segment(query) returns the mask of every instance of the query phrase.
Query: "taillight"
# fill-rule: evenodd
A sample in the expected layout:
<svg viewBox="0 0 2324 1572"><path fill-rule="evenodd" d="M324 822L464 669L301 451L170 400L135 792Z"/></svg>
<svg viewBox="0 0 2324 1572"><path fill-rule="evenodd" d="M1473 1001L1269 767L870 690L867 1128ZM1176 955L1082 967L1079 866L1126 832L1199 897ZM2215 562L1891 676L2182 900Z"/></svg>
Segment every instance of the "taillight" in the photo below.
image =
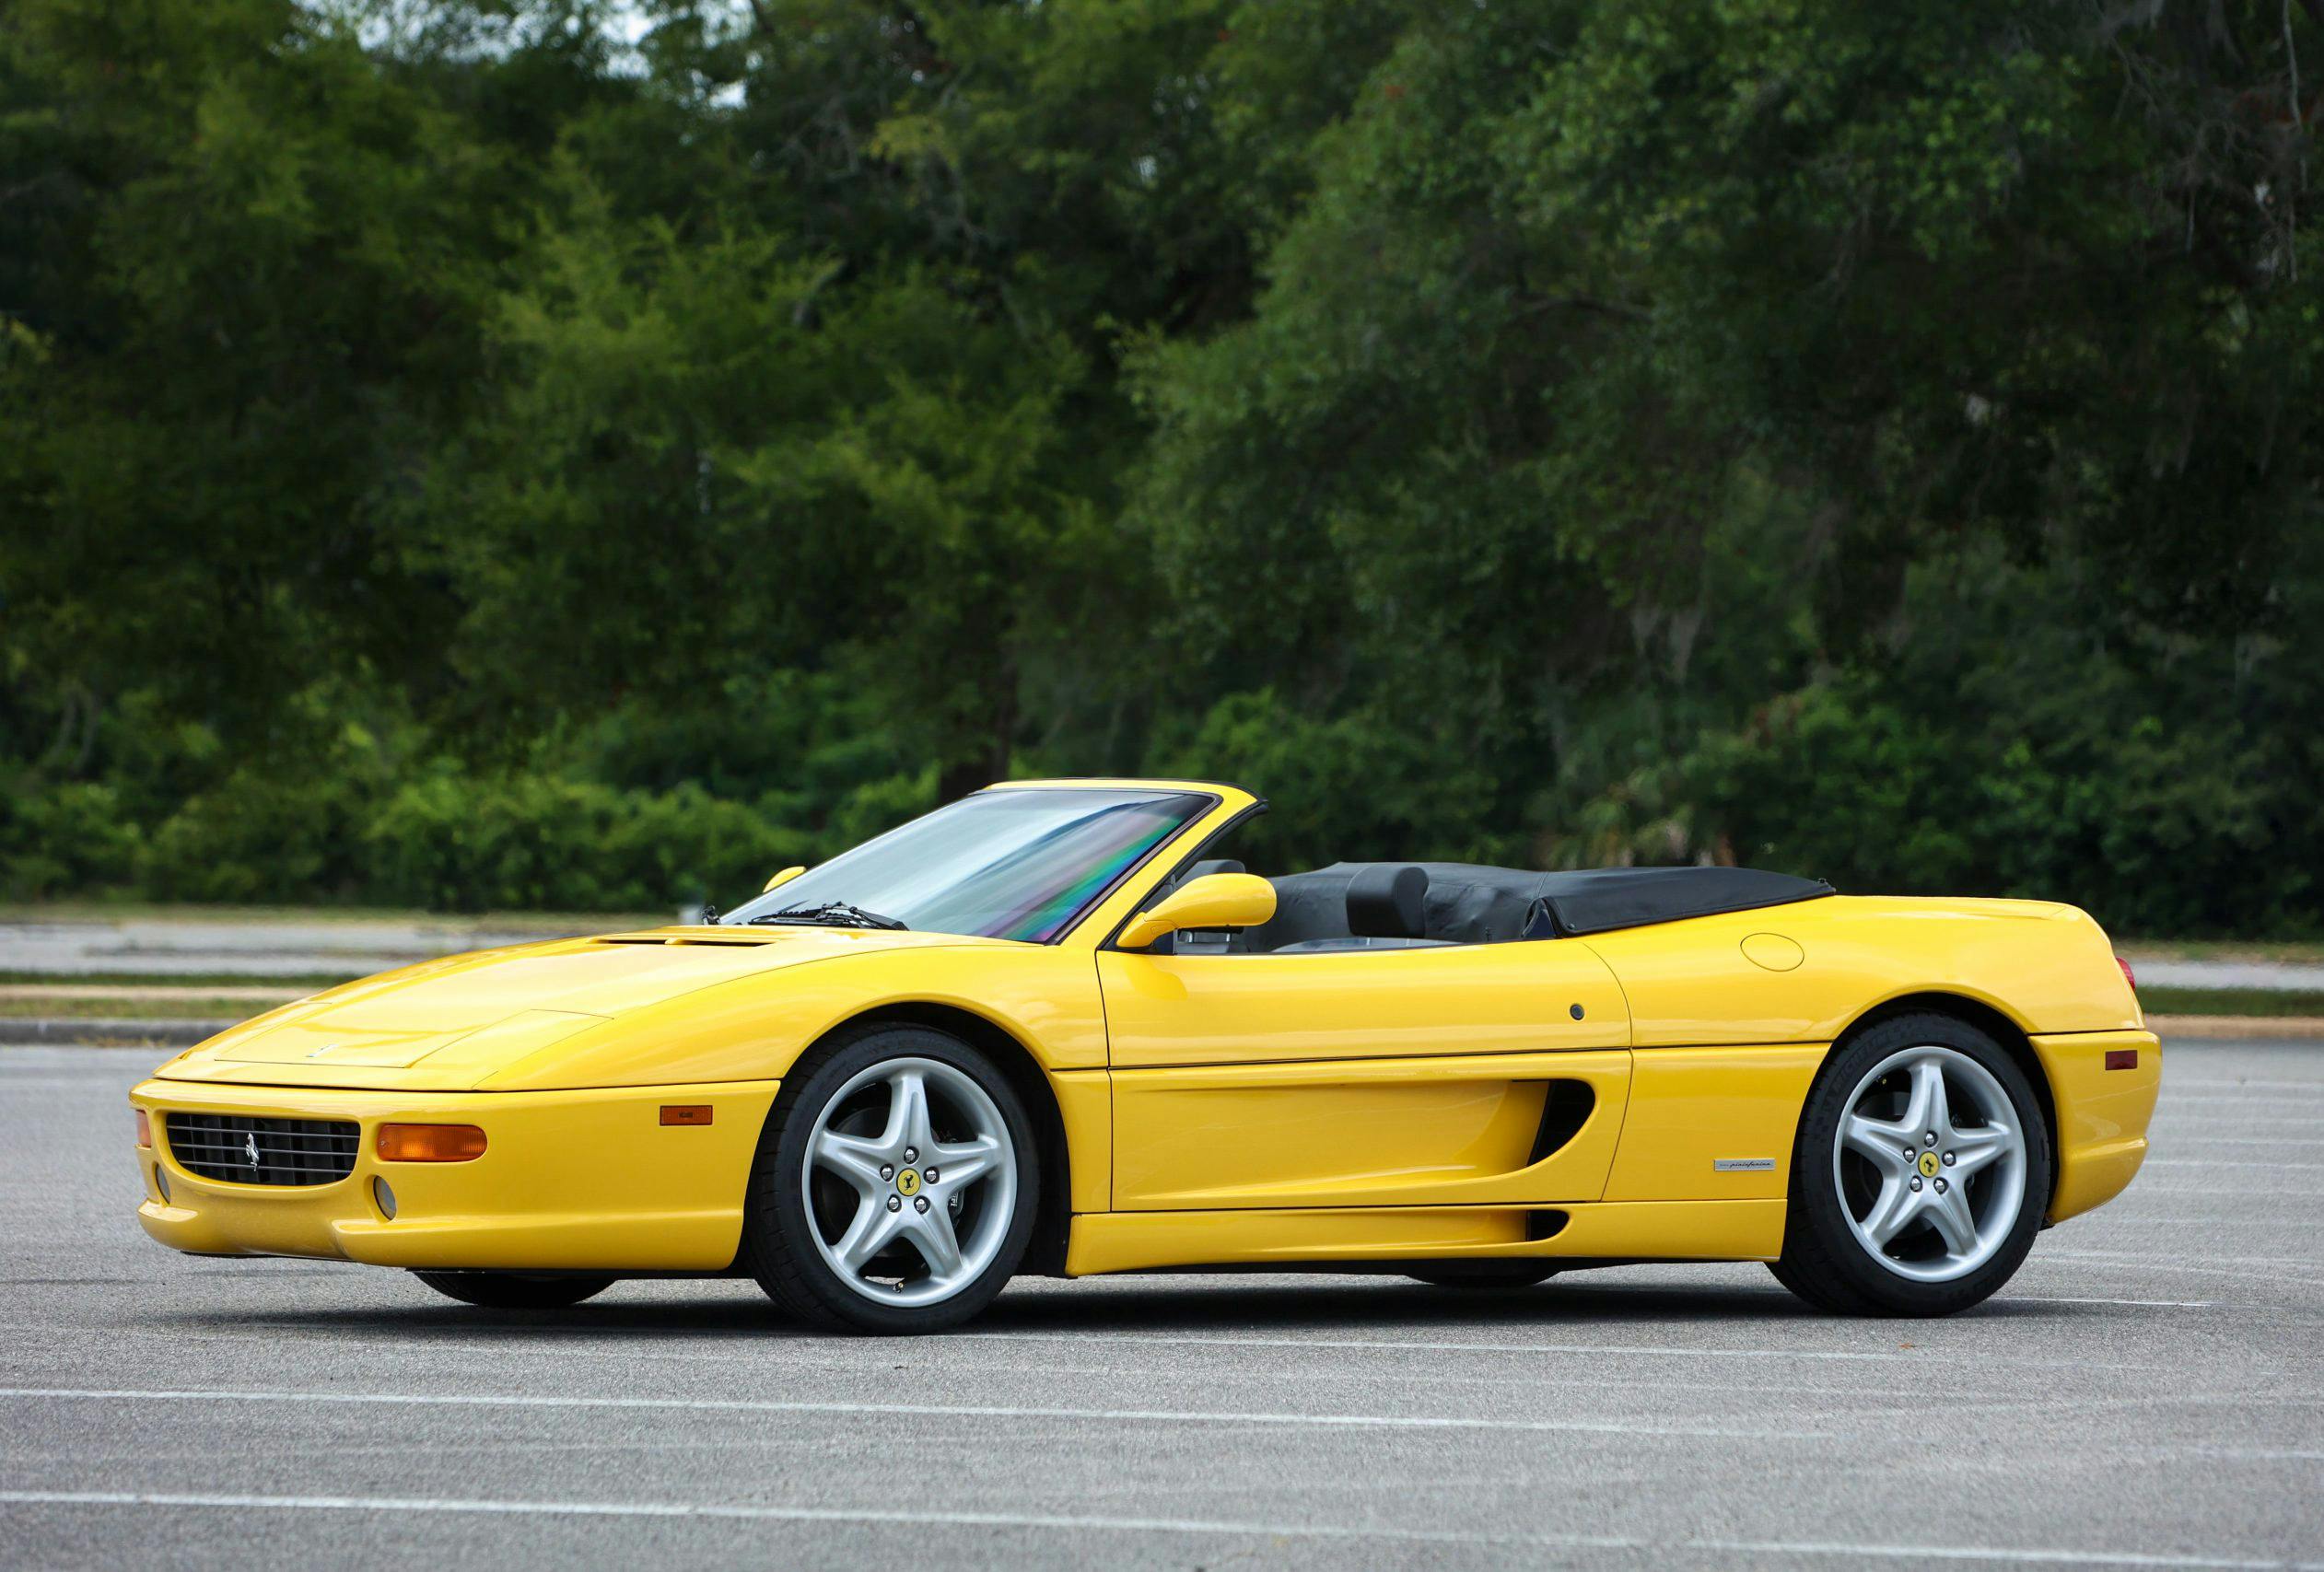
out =
<svg viewBox="0 0 2324 1572"><path fill-rule="evenodd" d="M2131 963L2121 956L2118 955L2115 958L2127 983L2135 993L2137 986L2135 974Z"/></svg>
<svg viewBox="0 0 2324 1572"><path fill-rule="evenodd" d="M380 1126L375 1147L380 1160L394 1162L451 1162L471 1160L482 1155L487 1147L485 1132L472 1125L441 1124L388 1124Z"/></svg>

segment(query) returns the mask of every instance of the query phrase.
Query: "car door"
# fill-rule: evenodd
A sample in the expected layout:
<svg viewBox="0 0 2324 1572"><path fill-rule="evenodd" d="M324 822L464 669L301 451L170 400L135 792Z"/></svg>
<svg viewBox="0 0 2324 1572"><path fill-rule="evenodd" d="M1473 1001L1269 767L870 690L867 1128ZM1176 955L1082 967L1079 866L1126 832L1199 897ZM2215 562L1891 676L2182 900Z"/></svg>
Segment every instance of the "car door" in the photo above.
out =
<svg viewBox="0 0 2324 1572"><path fill-rule="evenodd" d="M1103 949L1096 956L1108 1028L1115 1118L1115 1210L1547 1203L1594 1199L1603 1192L1628 1097L1629 1021L1617 981L1594 952L1568 939L1279 954L1148 954Z"/></svg>

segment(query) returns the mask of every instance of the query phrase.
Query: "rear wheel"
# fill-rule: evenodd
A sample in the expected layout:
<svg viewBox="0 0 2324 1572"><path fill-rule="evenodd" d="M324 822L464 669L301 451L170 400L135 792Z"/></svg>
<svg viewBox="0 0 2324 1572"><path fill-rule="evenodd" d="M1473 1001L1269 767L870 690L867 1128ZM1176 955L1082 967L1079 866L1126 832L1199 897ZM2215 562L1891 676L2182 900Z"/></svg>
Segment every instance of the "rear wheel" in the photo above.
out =
<svg viewBox="0 0 2324 1572"><path fill-rule="evenodd" d="M1406 1275L1413 1280L1431 1287L1459 1289L1530 1287L1558 1274L1559 1266L1528 1260L1512 1261L1448 1262L1407 1270Z"/></svg>
<svg viewBox="0 0 2324 1572"><path fill-rule="evenodd" d="M565 1308L589 1299L613 1285L614 1277L500 1272L415 1271L413 1275L437 1292L468 1304L491 1309L538 1310Z"/></svg>
<svg viewBox="0 0 2324 1572"><path fill-rule="evenodd" d="M805 1321L836 1329L893 1333L931 1332L960 1324L996 1298L1024 1255L1037 1209L1039 1171L1030 1117L1009 1079L984 1054L949 1034L923 1028L895 1026L836 1041L811 1054L787 1080L755 1159L746 1207L743 1261L772 1298Z"/></svg>
<svg viewBox="0 0 2324 1572"><path fill-rule="evenodd" d="M2038 1101L2023 1071L1989 1034L1956 1019L1926 1013L1883 1021L1833 1054L1810 1093L1795 1147L1784 1251L1771 1269L1781 1282L1812 1304L1835 1313L1928 1316L1952 1313L1985 1299L2013 1275L2029 1251L2051 1190L2052 1155Z"/></svg>

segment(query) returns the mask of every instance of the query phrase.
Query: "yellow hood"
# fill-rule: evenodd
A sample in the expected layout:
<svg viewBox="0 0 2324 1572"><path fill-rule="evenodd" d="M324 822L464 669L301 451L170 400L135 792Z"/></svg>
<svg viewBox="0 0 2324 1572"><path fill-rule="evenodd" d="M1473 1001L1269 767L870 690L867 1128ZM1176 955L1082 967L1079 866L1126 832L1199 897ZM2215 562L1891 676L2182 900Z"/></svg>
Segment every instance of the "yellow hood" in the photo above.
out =
<svg viewBox="0 0 2324 1572"><path fill-rule="evenodd" d="M461 1090L532 1054L608 1026L622 1016L690 994L813 961L876 950L990 942L950 935L804 927L677 927L475 952L435 961L336 987L238 1025L171 1061L156 1073L163 1078L226 1083Z"/></svg>

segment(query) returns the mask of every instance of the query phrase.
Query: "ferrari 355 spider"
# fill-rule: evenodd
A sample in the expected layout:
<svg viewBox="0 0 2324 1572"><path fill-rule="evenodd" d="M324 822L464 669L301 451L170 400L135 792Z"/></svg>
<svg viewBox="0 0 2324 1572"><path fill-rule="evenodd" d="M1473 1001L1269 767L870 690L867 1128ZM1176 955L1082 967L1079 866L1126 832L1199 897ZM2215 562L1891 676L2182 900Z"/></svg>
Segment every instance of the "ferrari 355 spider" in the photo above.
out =
<svg viewBox="0 0 2324 1572"><path fill-rule="evenodd" d="M769 888L722 920L458 955L333 988L240 1025L171 1060L133 1091L145 1229L181 1252L327 1257L408 1269L449 1297L492 1308L569 1306L627 1276L749 1275L788 1311L823 1326L909 1333L953 1326L987 1306L1012 1275L1209 1267L1400 1273L1444 1287L1523 1284L1594 1263L1758 1260L1810 1303L1843 1314L1941 1315L1981 1301L2015 1273L2042 1228L2109 1200L2140 1168L2161 1067L2127 972L2085 913L2043 902L1846 897L1808 878L1714 867L1540 872L1458 864L1346 863L1261 879L1230 859L1233 832L1266 805L1237 786L1184 780L1012 782L975 794Z"/></svg>

